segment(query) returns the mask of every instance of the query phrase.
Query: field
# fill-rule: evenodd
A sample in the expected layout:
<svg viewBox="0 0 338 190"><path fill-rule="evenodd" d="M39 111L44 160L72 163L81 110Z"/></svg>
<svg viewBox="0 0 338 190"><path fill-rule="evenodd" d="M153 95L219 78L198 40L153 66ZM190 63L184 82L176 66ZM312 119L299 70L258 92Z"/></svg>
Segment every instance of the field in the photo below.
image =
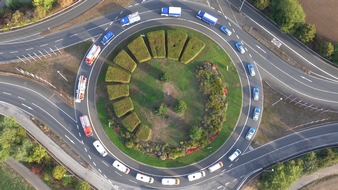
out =
<svg viewBox="0 0 338 190"><path fill-rule="evenodd" d="M4 163L1 163L0 166L0 189L6 190L4 189L13 190L11 189L20 190L33 190L34 188L29 185L24 179Z"/></svg>
<svg viewBox="0 0 338 190"><path fill-rule="evenodd" d="M315 24L317 31L318 34L330 40L338 43L338 13L337 9L338 5L338 1L336 0L322 0L318 1L312 0L299 0L306 14L306 22L309 23Z"/></svg>

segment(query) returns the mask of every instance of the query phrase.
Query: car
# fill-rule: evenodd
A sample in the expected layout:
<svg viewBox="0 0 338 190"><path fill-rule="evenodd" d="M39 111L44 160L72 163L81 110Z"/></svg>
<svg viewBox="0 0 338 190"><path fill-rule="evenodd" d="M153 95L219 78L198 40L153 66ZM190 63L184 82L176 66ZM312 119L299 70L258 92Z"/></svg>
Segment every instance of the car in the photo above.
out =
<svg viewBox="0 0 338 190"><path fill-rule="evenodd" d="M259 99L259 88L253 88L253 100L258 101Z"/></svg>
<svg viewBox="0 0 338 190"><path fill-rule="evenodd" d="M128 174L130 171L131 170L117 160L115 160L112 165L114 167L120 171L126 174Z"/></svg>
<svg viewBox="0 0 338 190"><path fill-rule="evenodd" d="M97 151L104 157L108 154L103 146L100 142L101 141L97 140L93 142L93 144Z"/></svg>
<svg viewBox="0 0 338 190"><path fill-rule="evenodd" d="M223 167L223 162L219 161L221 162L219 162L208 168L208 169L211 173Z"/></svg>
<svg viewBox="0 0 338 190"><path fill-rule="evenodd" d="M245 138L247 139L245 140L251 140L254 135L255 131L255 130L256 129L251 127L247 133Z"/></svg>
<svg viewBox="0 0 338 190"><path fill-rule="evenodd" d="M236 42L235 45L238 50L241 54L244 54L245 52L245 50L241 43L242 42Z"/></svg>
<svg viewBox="0 0 338 190"><path fill-rule="evenodd" d="M228 158L231 162L235 160L241 153L242 152L238 149L236 149L236 151L231 154Z"/></svg>
<svg viewBox="0 0 338 190"><path fill-rule="evenodd" d="M142 181L146 183L153 183L154 182L154 178L150 177L140 173L137 173L136 178L136 180Z"/></svg>
<svg viewBox="0 0 338 190"><path fill-rule="evenodd" d="M260 113L260 108L255 107L257 108L254 109L253 116L253 120L256 121L258 120Z"/></svg>
<svg viewBox="0 0 338 190"><path fill-rule="evenodd" d="M188 176L188 180L191 181L197 180L202 178L205 177L206 174L205 171L198 171L200 172L193 173L189 175Z"/></svg>
<svg viewBox="0 0 338 190"><path fill-rule="evenodd" d="M179 185L180 184L180 180L177 178L162 178L162 185Z"/></svg>
<svg viewBox="0 0 338 190"><path fill-rule="evenodd" d="M110 31L106 33L103 37L101 41L102 45L105 45L115 36L113 32Z"/></svg>
<svg viewBox="0 0 338 190"><path fill-rule="evenodd" d="M222 30L220 31L223 31L227 36L231 36L232 33L226 26L222 25L220 29Z"/></svg>
<svg viewBox="0 0 338 190"><path fill-rule="evenodd" d="M255 72L253 64L248 64L248 69L249 73L251 76L255 76Z"/></svg>

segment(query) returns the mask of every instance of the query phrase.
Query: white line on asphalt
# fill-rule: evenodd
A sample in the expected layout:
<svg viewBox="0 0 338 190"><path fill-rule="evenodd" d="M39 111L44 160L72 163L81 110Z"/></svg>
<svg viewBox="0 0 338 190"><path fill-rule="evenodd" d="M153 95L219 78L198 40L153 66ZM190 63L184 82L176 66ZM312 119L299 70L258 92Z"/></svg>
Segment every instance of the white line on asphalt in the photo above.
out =
<svg viewBox="0 0 338 190"><path fill-rule="evenodd" d="M252 59L252 55L250 54L249 55Z"/></svg>
<svg viewBox="0 0 338 190"><path fill-rule="evenodd" d="M237 180L237 178L232 181L233 182L237 181Z"/></svg>
<svg viewBox="0 0 338 190"><path fill-rule="evenodd" d="M79 35L77 34L78 33L74 34L68 37L73 37Z"/></svg>
<svg viewBox="0 0 338 190"><path fill-rule="evenodd" d="M107 179L108 179L106 175L102 175Z"/></svg>
<svg viewBox="0 0 338 190"><path fill-rule="evenodd" d="M113 23L112 21L109 25L111 26Z"/></svg>
<svg viewBox="0 0 338 190"><path fill-rule="evenodd" d="M224 184L227 186L230 182L228 182Z"/></svg>
<svg viewBox="0 0 338 190"><path fill-rule="evenodd" d="M239 40L239 36L237 35L236 36Z"/></svg>
<svg viewBox="0 0 338 190"><path fill-rule="evenodd" d="M79 131L79 135L81 138L81 133Z"/></svg>
<svg viewBox="0 0 338 190"><path fill-rule="evenodd" d="M234 33L235 33L235 29L232 29Z"/></svg>
<svg viewBox="0 0 338 190"><path fill-rule="evenodd" d="M117 20L118 16L117 17L116 15L115 20Z"/></svg>
<svg viewBox="0 0 338 190"><path fill-rule="evenodd" d="M124 12L122 11L119 13L122 14Z"/></svg>
<svg viewBox="0 0 338 190"><path fill-rule="evenodd" d="M22 55L24 58L30 62L31 62L26 56Z"/></svg>
<svg viewBox="0 0 338 190"><path fill-rule="evenodd" d="M83 140L81 140L81 143L84 144Z"/></svg>
<svg viewBox="0 0 338 190"><path fill-rule="evenodd" d="M49 47L50 51L55 55L58 55L52 50L53 49Z"/></svg>
<svg viewBox="0 0 338 190"><path fill-rule="evenodd" d="M128 8L132 7L134 5L129 5Z"/></svg>
<svg viewBox="0 0 338 190"><path fill-rule="evenodd" d="M12 53L17 53L19 51L11 51L13 52L9 52Z"/></svg>
<svg viewBox="0 0 338 190"><path fill-rule="evenodd" d="M301 78L302 78L309 81L309 82L313 82L311 80L306 78L307 77L301 76Z"/></svg>
<svg viewBox="0 0 338 190"><path fill-rule="evenodd" d="M218 11L221 15L221 11L218 10Z"/></svg>
<svg viewBox="0 0 338 190"><path fill-rule="evenodd" d="M85 146L84 148L87 153L87 150Z"/></svg>
<svg viewBox="0 0 338 190"><path fill-rule="evenodd" d="M87 156L91 159L92 159L90 155Z"/></svg>
<svg viewBox="0 0 338 190"><path fill-rule="evenodd" d="M6 92L2 92L4 93L2 94L11 95L11 93Z"/></svg>
<svg viewBox="0 0 338 190"><path fill-rule="evenodd" d="M207 1L207 3L210 8L210 4L208 0Z"/></svg>
<svg viewBox="0 0 338 190"><path fill-rule="evenodd" d="M31 110L34 110L32 108L22 103L22 107L23 106Z"/></svg>
<svg viewBox="0 0 338 190"><path fill-rule="evenodd" d="M139 3L137 3L133 6L135 6L139 5Z"/></svg>
<svg viewBox="0 0 338 190"><path fill-rule="evenodd" d="M40 50L39 52L45 59L46 57Z"/></svg>
<svg viewBox="0 0 338 190"><path fill-rule="evenodd" d="M128 180L131 182L136 184L138 183L132 180Z"/></svg>
<svg viewBox="0 0 338 190"><path fill-rule="evenodd" d="M74 144L75 144L73 140L71 140L66 134L65 136L68 140Z"/></svg>
<svg viewBox="0 0 338 190"><path fill-rule="evenodd" d="M45 52L51 57L53 56L49 53L47 53L49 52L44 49Z"/></svg>
<svg viewBox="0 0 338 190"><path fill-rule="evenodd" d="M103 172L99 169L97 170L101 173Z"/></svg>
<svg viewBox="0 0 338 190"><path fill-rule="evenodd" d="M107 31L109 29L107 28L106 27L104 31Z"/></svg>
<svg viewBox="0 0 338 190"><path fill-rule="evenodd" d="M96 164L97 163L93 162L93 165L96 166Z"/></svg>
<svg viewBox="0 0 338 190"><path fill-rule="evenodd" d="M29 56L35 61L37 60L28 53Z"/></svg>
<svg viewBox="0 0 338 190"><path fill-rule="evenodd" d="M79 126L77 124L77 129L79 129Z"/></svg>
<svg viewBox="0 0 338 190"><path fill-rule="evenodd" d="M265 53L267 52L263 50L260 46L256 45L256 47L262 51L264 53Z"/></svg>
<svg viewBox="0 0 338 190"><path fill-rule="evenodd" d="M18 56L16 57L18 58L25 63L27 63L25 61Z"/></svg>
<svg viewBox="0 0 338 190"><path fill-rule="evenodd" d="M19 99L24 100L26 100L22 97L18 96Z"/></svg>
<svg viewBox="0 0 338 190"><path fill-rule="evenodd" d="M60 50L60 49L55 46L55 47L58 51L61 55L62 53Z"/></svg>
<svg viewBox="0 0 338 190"><path fill-rule="evenodd" d="M218 186L217 189L219 189L223 187L222 185L220 186Z"/></svg>
<svg viewBox="0 0 338 190"><path fill-rule="evenodd" d="M229 167L230 167L234 164L230 164Z"/></svg>
<svg viewBox="0 0 338 190"><path fill-rule="evenodd" d="M213 7L209 7L214 10L216 8Z"/></svg>
<svg viewBox="0 0 338 190"><path fill-rule="evenodd" d="M106 165L108 167L110 166L105 162L103 160L102 163Z"/></svg>
<svg viewBox="0 0 338 190"><path fill-rule="evenodd" d="M245 50L248 51L248 50L245 46Z"/></svg>
<svg viewBox="0 0 338 190"><path fill-rule="evenodd" d="M228 22L229 26L231 26L231 24L232 23Z"/></svg>
<svg viewBox="0 0 338 190"><path fill-rule="evenodd" d="M223 172L221 173L223 173L227 170L225 169L221 171Z"/></svg>
<svg viewBox="0 0 338 190"><path fill-rule="evenodd" d="M46 44L40 45L40 47L43 47L48 45L48 43Z"/></svg>
<svg viewBox="0 0 338 190"><path fill-rule="evenodd" d="M43 60L39 57L41 56L38 56L34 51L33 53L34 55L41 60Z"/></svg>
<svg viewBox="0 0 338 190"><path fill-rule="evenodd" d="M114 172L120 176L122 176L122 174L121 174L116 171Z"/></svg>
<svg viewBox="0 0 338 190"><path fill-rule="evenodd" d="M27 48L29 49L24 49L27 51L34 49L35 48Z"/></svg>
<svg viewBox="0 0 338 190"><path fill-rule="evenodd" d="M57 42L62 41L64 39L59 39L54 42Z"/></svg>
<svg viewBox="0 0 338 190"><path fill-rule="evenodd" d="M3 52L0 52L0 54L3 54Z"/></svg>

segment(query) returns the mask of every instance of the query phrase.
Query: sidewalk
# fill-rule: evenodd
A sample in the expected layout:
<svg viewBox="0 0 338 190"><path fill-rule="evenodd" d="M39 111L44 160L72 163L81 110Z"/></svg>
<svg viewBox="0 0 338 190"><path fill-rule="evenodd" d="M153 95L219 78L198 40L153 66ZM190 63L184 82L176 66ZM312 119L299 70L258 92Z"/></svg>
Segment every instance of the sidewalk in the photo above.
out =
<svg viewBox="0 0 338 190"><path fill-rule="evenodd" d="M18 173L21 176L31 185L32 185L34 189L39 190L51 190L40 178L33 174L32 173L29 169L19 162L18 162L12 158L11 158L6 161L5 162L5 163Z"/></svg>

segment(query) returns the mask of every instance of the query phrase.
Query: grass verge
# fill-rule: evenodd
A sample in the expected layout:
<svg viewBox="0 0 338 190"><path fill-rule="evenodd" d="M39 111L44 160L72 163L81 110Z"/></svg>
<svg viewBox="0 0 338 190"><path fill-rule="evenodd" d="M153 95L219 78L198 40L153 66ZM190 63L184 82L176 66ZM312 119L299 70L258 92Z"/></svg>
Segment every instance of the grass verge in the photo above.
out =
<svg viewBox="0 0 338 190"><path fill-rule="evenodd" d="M19 175L13 170L5 164L4 163L0 163L0 189L6 190L4 189L11 190L34 190L34 188L28 183Z"/></svg>

